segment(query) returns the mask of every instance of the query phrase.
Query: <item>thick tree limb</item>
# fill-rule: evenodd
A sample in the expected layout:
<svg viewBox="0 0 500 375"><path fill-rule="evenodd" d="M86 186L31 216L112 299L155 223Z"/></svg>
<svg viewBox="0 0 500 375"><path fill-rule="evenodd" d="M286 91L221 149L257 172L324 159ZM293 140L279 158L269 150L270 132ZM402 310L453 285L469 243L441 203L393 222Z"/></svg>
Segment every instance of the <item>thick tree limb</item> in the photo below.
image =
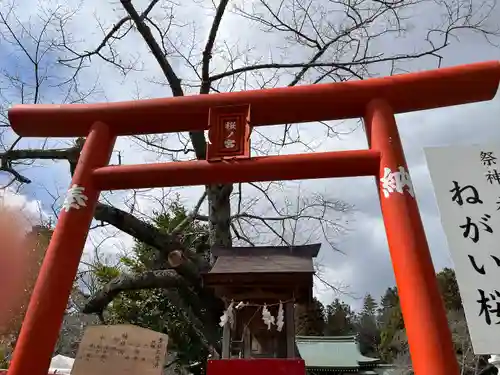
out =
<svg viewBox="0 0 500 375"><path fill-rule="evenodd" d="M10 163L2 161L0 166L0 170L7 173L11 174L14 178L5 186L3 187L5 188L9 187L13 182L18 181L21 183L28 184L32 182L29 178L25 177L12 167Z"/></svg>
<svg viewBox="0 0 500 375"><path fill-rule="evenodd" d="M181 81L168 61L160 46L152 34L150 29L144 21L145 18L138 14L131 0L121 0L122 5L127 12L134 23L137 29L150 49L152 53L159 65L172 91L172 96L184 96L184 92L182 88ZM189 132L189 134L197 159L204 159L206 155L206 144L203 132ZM147 9L152 8L151 4L156 3L158 0L154 0Z"/></svg>
<svg viewBox="0 0 500 375"><path fill-rule="evenodd" d="M1 155L2 158L6 158L12 161L26 159L55 160L67 160L75 156L79 149L73 148L66 149L30 149L12 150L8 151Z"/></svg>
<svg viewBox="0 0 500 375"><path fill-rule="evenodd" d="M121 4L127 12L134 23L138 31L141 35L153 54L166 78L170 86L174 96L183 96L184 94L181 84L181 81L162 52L161 48L155 39L150 29L146 24L143 17L138 13L133 5L131 0L121 0ZM154 0L148 8L149 12L157 1L159 0Z"/></svg>
<svg viewBox="0 0 500 375"><path fill-rule="evenodd" d="M221 350L219 342L220 336L216 329L217 325L213 322L201 321L196 314L193 313L192 306L186 305L185 300L180 297L179 293L171 289L163 290L163 293L167 299L177 307L184 320L191 323L190 327L198 337L204 346L208 349L209 353L218 356L218 354Z"/></svg>
<svg viewBox="0 0 500 375"><path fill-rule="evenodd" d="M91 297L83 309L83 313L89 314L102 312L106 307L120 292L144 289L167 288L181 288L185 285L182 277L172 270L155 270L136 275L130 275L124 274L116 278L110 282L97 293Z"/></svg>
<svg viewBox="0 0 500 375"><path fill-rule="evenodd" d="M211 316L204 317L194 313L194 307L199 311L202 305L199 301L195 303L196 297L186 286L184 279L173 270L157 270L131 275L123 274L110 282L91 298L84 307L82 312L86 314L100 314L106 307L110 303L122 292L149 289L163 289L163 295L179 308L186 322L191 322L191 327L196 335L199 337L203 345L212 351L217 350L218 344L218 333L213 330L214 322L206 319ZM187 305L176 290L182 290L189 295L190 305Z"/></svg>
<svg viewBox="0 0 500 375"><path fill-rule="evenodd" d="M210 63L212 56L212 52L214 47L217 34L226 8L228 4L229 0L221 0L216 10L216 13L210 29L209 34L203 53L202 66L200 94L209 94L211 85L210 74ZM189 132L189 135L194 148L197 159L202 160L206 158L206 142L203 132ZM212 200L209 191L209 202Z"/></svg>
<svg viewBox="0 0 500 375"><path fill-rule="evenodd" d="M226 8L228 4L229 0L221 0L216 10L216 12L203 53L202 66L202 81L200 90L200 94L208 94L210 90L210 86L211 82L210 77L210 63L212 56L212 51L214 47L217 34Z"/></svg>
<svg viewBox="0 0 500 375"><path fill-rule="evenodd" d="M204 307L197 295L190 291L187 287L183 277L173 270L169 269L165 270L158 270L148 271L138 274L123 274L109 282L97 293L92 296L87 302L83 309L83 313L90 314L97 314L102 312L113 299L117 297L119 293L123 292L147 289L170 289L183 290L183 294L185 294L190 306L196 311L201 311Z"/></svg>
<svg viewBox="0 0 500 375"><path fill-rule="evenodd" d="M210 242L213 245L231 246L230 215L231 211L230 202L230 197L232 190L232 185L214 185L206 187L209 205L209 224L211 228L210 235L211 235ZM200 90L200 94L209 94L211 85L210 76L210 64L217 35L225 11L229 2L228 0L221 0L216 10L215 16L212 23L203 53L202 66L202 80ZM203 132L191 132L190 135L198 159L206 159L206 144ZM214 260L210 252L209 252L206 259L212 265Z"/></svg>
<svg viewBox="0 0 500 375"><path fill-rule="evenodd" d="M168 268L167 262L168 254L175 250L183 250L183 246L174 235L168 234L160 231L150 224L142 221L131 214L117 208L100 203L99 202L94 216L96 220L103 221L128 234L140 241L158 250L159 256L158 262L153 266L156 268ZM194 289L208 309L214 309L216 312L223 308L223 304L221 300L214 296L213 293L203 288L199 267L203 269L208 269L209 265L202 262L199 266L195 264L190 260L186 258L183 263L172 271L183 277ZM135 286L132 281L132 284L120 285L121 290L134 290ZM112 284L120 283L120 280L112 280ZM128 285L132 285L132 289L128 289Z"/></svg>
<svg viewBox="0 0 500 375"><path fill-rule="evenodd" d="M232 238L230 230L231 215L230 196L233 189L233 185L213 185L208 187L209 205L209 224L211 228L210 235L211 235L210 244L219 246L230 247L232 243ZM209 263L212 263L212 258Z"/></svg>
<svg viewBox="0 0 500 375"><path fill-rule="evenodd" d="M128 213L115 207L100 203L98 203L95 211L94 218L99 221L103 221L112 225L116 228L126 233L142 242L159 250L172 251L176 249L182 249L182 246L178 240L169 234L161 232L152 225L143 221Z"/></svg>
<svg viewBox="0 0 500 375"><path fill-rule="evenodd" d="M182 299L170 289L184 290L182 294L185 303L179 305L185 309L185 318L193 324L194 331L209 351L217 351L218 332L213 332L213 327L216 327L218 314L222 312L224 307L223 302L210 291L204 289L198 267L187 258L181 265L173 270L155 270L136 275L123 275L113 280L91 298L85 308L84 313L101 313L114 298L121 292L144 289L164 289L164 294L175 304ZM169 253L174 250L183 248L174 236L161 232L151 225L140 220L130 214L116 208L99 203L95 215L96 219L104 221L129 234L138 240L151 246L158 250L164 267L167 267L166 262ZM172 300L174 293L178 299ZM193 288L193 292L189 289L188 285Z"/></svg>
<svg viewBox="0 0 500 375"><path fill-rule="evenodd" d="M207 187L208 201L209 199L210 224L214 229L215 234L212 239L212 243L221 244L229 246L231 242L231 237L229 223L230 206L229 201L232 186L224 187L215 186L211 187ZM147 25L137 12L134 7L131 0L120 0L123 6L131 18L159 64L172 90L173 96L183 96L184 94L179 77L175 73ZM222 0L216 11L216 16L213 22L205 48L202 71L207 79L208 77L210 58L220 24L228 1ZM190 132L189 134L197 159L205 159L206 155L206 144L203 132ZM201 94L208 94L209 86L202 86Z"/></svg>
<svg viewBox="0 0 500 375"><path fill-rule="evenodd" d="M8 173L12 175L14 179L21 183L31 183L31 180L17 171L13 166L13 162L21 160L32 160L36 159L43 160L70 160L72 161L77 160L80 149L78 146L66 149L26 149L16 150L12 149L0 154L0 171Z"/></svg>
<svg viewBox="0 0 500 375"><path fill-rule="evenodd" d="M98 203L94 216L96 220L105 222L130 235L139 241L158 250L158 256L153 268L158 269L169 268L167 260L169 254L175 250L184 250L183 245L178 241L177 237L160 231L152 225L137 218L133 215L115 207L100 203ZM188 259L185 259L184 263L175 268L175 272L184 277L198 292L203 293L202 283L200 274L196 265ZM207 264L204 268L208 268Z"/></svg>

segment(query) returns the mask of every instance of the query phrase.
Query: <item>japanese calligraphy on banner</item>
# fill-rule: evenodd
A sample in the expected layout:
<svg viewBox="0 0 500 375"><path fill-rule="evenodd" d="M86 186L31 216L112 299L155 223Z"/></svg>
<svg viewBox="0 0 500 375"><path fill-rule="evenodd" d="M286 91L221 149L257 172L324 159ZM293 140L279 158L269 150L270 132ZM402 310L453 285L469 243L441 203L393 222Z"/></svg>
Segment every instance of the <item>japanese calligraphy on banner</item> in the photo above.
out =
<svg viewBox="0 0 500 375"><path fill-rule="evenodd" d="M448 242L464 307L474 351L477 354L500 354L500 179L500 152L500 145L482 146L469 146L426 148L425 153L439 208L442 223Z"/></svg>
<svg viewBox="0 0 500 375"><path fill-rule="evenodd" d="M78 350L72 370L70 375L134 375L138 374L151 375L162 375L167 349L168 336L151 330L131 325L111 325L109 326L91 326L86 329Z"/></svg>

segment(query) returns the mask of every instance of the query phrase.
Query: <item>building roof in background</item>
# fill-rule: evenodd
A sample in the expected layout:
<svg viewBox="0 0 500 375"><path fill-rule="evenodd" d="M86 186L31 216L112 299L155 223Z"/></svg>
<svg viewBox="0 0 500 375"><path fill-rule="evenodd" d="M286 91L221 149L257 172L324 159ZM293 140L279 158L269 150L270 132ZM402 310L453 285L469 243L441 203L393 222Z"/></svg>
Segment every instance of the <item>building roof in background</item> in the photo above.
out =
<svg viewBox="0 0 500 375"><path fill-rule="evenodd" d="M363 356L360 352L355 336L296 336L296 342L300 357L305 361L306 367L313 368L342 368L346 369L353 368L358 368L367 365L376 365L380 359Z"/></svg>

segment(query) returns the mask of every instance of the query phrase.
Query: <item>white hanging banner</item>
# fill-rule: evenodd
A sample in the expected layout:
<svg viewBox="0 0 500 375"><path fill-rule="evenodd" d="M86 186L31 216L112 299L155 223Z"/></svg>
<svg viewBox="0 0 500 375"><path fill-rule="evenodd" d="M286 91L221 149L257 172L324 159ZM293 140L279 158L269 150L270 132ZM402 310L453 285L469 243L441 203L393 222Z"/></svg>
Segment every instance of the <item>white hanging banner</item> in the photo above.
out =
<svg viewBox="0 0 500 375"><path fill-rule="evenodd" d="M473 347L475 354L485 354L500 353L500 179L500 152L500 145L476 145L472 146L461 146L430 148L424 149L441 217L443 228L446 235L466 316Z"/></svg>

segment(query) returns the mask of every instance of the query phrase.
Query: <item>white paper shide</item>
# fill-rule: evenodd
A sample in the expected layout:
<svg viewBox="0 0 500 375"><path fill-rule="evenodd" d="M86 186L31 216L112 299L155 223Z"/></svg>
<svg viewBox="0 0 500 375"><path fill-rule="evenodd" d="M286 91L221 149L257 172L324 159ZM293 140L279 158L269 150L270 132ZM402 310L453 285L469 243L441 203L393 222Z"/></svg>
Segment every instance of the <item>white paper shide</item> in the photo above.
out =
<svg viewBox="0 0 500 375"><path fill-rule="evenodd" d="M62 205L62 209L68 212L71 208L75 209L79 209L82 207L86 207L88 198L84 193L85 192L85 188L74 183L67 192L66 196Z"/></svg>
<svg viewBox="0 0 500 375"><path fill-rule="evenodd" d="M500 353L500 272L500 158L500 145L475 145L470 146L429 148L425 150L428 166L433 184L443 226L447 239L456 274L475 354L491 354Z"/></svg>
<svg viewBox="0 0 500 375"><path fill-rule="evenodd" d="M270 331L272 326L276 326L276 331L281 332L285 324L284 319L284 309L282 301L279 303L278 308L277 316L274 317L266 304L262 305L250 305L242 301L235 305L233 300L228 306L220 318L219 326L223 327L228 324L232 326L235 321L235 311L243 308L248 306L257 307L261 310L261 319ZM246 322L247 324L250 322Z"/></svg>

